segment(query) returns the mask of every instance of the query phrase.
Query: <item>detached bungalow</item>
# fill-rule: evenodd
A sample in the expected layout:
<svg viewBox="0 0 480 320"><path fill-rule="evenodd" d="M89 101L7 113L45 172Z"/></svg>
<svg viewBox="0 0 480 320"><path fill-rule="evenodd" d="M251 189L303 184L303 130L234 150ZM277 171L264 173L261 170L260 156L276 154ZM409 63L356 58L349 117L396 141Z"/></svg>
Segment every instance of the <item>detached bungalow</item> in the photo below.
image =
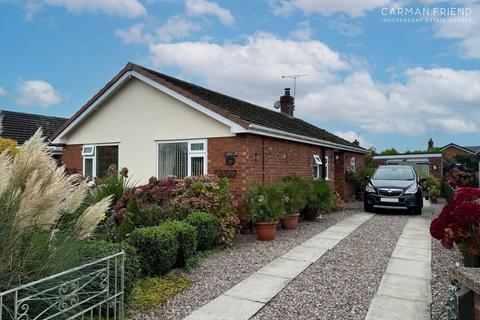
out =
<svg viewBox="0 0 480 320"><path fill-rule="evenodd" d="M345 170L362 164L364 155L368 152L356 143L352 143L299 119L294 117L294 100L287 88L280 100L280 112L267 109L166 75L129 62L114 78L91 99L53 135L53 141L63 145L65 167L91 177L105 175L110 164L128 168L135 183L145 183L151 175L161 178L171 175L181 177L195 175L211 174L230 179L234 196L241 197L252 181L273 181L286 174L328 179L343 198L349 198L353 192L344 180Z"/></svg>

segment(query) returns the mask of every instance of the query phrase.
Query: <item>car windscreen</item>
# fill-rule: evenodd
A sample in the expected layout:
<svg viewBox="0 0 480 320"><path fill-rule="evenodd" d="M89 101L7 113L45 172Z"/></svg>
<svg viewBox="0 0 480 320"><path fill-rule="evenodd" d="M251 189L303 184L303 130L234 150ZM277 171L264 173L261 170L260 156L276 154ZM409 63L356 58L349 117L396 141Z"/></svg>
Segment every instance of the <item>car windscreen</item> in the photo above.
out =
<svg viewBox="0 0 480 320"><path fill-rule="evenodd" d="M415 178L414 174L411 168L407 167L386 167L384 168L378 168L372 178L374 180L414 180Z"/></svg>

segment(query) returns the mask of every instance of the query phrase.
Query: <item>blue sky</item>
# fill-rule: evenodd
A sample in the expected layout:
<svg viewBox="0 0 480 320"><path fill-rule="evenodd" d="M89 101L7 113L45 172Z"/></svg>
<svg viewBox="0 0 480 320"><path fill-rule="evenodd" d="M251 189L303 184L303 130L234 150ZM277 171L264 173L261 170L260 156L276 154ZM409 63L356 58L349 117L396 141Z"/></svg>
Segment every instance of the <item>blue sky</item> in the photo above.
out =
<svg viewBox="0 0 480 320"><path fill-rule="evenodd" d="M0 82L0 109L69 117L104 85L129 61L144 65L266 107L271 107L291 81L280 78L286 74L308 74L298 80L295 115L348 139L359 138L365 146L375 145L378 151L393 146L400 150L425 148L428 138L432 136L437 146L453 142L463 145L480 145L480 4L476 1L461 0L455 1L426 0L422 1L374 0L266 0L232 1L188 0L66 0L18 1L0 0L0 39L2 44ZM385 18L412 18L399 13L398 8L430 8L430 16L415 16L425 18L439 18L435 21L411 23L404 21L384 22ZM454 8L469 9L471 13L464 16L433 15L433 8Z"/></svg>

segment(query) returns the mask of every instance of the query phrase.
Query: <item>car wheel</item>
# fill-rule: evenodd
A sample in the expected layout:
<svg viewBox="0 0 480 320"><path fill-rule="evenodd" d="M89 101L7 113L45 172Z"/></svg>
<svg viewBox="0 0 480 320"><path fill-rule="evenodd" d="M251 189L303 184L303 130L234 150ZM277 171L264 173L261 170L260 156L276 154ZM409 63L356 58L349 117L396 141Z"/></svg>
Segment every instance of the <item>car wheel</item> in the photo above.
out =
<svg viewBox="0 0 480 320"><path fill-rule="evenodd" d="M365 201L364 203L364 211L367 212L372 212L374 211L372 206L368 205Z"/></svg>

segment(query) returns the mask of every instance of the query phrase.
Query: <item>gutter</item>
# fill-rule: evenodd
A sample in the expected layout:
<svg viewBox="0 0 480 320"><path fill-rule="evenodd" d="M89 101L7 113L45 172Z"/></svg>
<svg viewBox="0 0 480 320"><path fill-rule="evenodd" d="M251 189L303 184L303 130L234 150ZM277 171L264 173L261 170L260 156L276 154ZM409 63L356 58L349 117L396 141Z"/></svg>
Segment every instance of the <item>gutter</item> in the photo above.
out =
<svg viewBox="0 0 480 320"><path fill-rule="evenodd" d="M324 140L291 133L285 131L273 129L266 127L254 124L250 124L247 132L249 133L267 136L288 140L294 141L326 147L355 152L360 153L367 154L370 152L362 148L357 148L344 145Z"/></svg>

